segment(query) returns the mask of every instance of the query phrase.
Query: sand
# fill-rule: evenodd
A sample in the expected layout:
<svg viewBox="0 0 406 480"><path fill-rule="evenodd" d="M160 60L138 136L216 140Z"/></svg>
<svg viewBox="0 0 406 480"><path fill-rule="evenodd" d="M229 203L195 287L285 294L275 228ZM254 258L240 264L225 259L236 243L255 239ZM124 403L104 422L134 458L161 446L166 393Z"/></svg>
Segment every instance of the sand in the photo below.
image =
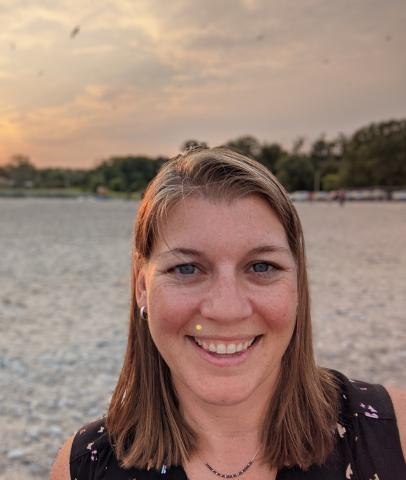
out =
<svg viewBox="0 0 406 480"><path fill-rule="evenodd" d="M0 204L0 430L0 480L46 478L57 450L65 439L84 423L102 415L105 411L121 365L126 340L129 296L129 273L132 223L137 207L136 202L22 199L1 199ZM333 204L296 204L304 225L312 298L316 357L320 364L340 370L352 377L385 384L406 385L406 334L405 330L406 292L406 203L348 203L343 207Z"/></svg>

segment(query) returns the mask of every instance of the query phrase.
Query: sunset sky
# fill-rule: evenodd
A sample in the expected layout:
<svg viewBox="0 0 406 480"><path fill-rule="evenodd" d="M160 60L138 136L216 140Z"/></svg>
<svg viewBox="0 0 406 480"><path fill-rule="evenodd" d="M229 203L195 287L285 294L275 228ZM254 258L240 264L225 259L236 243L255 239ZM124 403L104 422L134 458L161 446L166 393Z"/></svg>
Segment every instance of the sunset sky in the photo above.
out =
<svg viewBox="0 0 406 480"><path fill-rule="evenodd" d="M406 0L163 0L0 0L0 164L7 163L13 154L25 154L38 166L89 167L110 156L127 154L174 155L185 140L195 138L214 146L244 134L252 134L262 141L279 141L288 148L299 135L311 141L323 133L332 138L340 132L349 133L371 122L406 117Z"/></svg>

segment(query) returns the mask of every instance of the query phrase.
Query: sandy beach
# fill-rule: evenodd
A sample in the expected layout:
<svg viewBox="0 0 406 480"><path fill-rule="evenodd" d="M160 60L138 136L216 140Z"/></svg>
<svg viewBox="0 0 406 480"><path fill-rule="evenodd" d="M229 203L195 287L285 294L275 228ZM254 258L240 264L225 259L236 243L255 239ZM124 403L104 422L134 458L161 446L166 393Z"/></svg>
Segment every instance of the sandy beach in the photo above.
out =
<svg viewBox="0 0 406 480"><path fill-rule="evenodd" d="M137 202L79 200L1 199L0 204L0 413L0 480L47 478L52 460L63 441L83 424L102 415L105 411L122 362L127 333L132 223L137 207ZM347 203L343 208L336 204L308 204L296 204L304 226L311 288L316 357L321 365L340 370L351 377L373 382L406 386L406 291L406 203Z"/></svg>

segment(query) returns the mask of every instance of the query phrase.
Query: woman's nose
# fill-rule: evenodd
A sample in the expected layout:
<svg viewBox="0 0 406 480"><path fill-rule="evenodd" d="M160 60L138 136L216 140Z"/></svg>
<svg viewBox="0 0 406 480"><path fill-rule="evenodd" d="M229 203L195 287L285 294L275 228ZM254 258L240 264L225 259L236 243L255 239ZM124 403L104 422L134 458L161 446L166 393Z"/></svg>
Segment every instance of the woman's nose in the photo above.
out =
<svg viewBox="0 0 406 480"><path fill-rule="evenodd" d="M252 313L252 306L244 287L235 274L229 274L227 275L218 275L215 281L212 282L204 299L201 305L201 314L206 318L218 321L239 321L250 317Z"/></svg>

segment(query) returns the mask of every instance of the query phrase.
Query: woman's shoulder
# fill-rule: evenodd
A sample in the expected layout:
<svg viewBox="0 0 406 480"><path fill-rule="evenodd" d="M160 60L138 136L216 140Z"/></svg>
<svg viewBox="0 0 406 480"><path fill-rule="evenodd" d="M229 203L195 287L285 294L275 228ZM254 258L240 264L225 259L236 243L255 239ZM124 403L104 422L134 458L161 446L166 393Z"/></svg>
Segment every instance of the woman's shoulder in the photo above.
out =
<svg viewBox="0 0 406 480"><path fill-rule="evenodd" d="M393 404L398 425L403 452L406 462L406 389L401 389L394 387L387 387L387 390L391 398Z"/></svg>
<svg viewBox="0 0 406 480"><path fill-rule="evenodd" d="M71 480L70 469L70 455L72 442L74 437L71 435L60 449L54 461L50 474L50 480Z"/></svg>
<svg viewBox="0 0 406 480"><path fill-rule="evenodd" d="M367 418L378 420L396 420L394 409L389 393L383 385L371 383L346 377L343 373L332 370L334 376L339 387L340 400L341 406L341 415L346 416L350 415L356 417L360 415Z"/></svg>
<svg viewBox="0 0 406 480"><path fill-rule="evenodd" d="M122 478L114 472L119 468L106 428L106 419L103 417L82 426L75 434L72 442L69 461L70 477L73 480L89 480L94 478L98 478L103 475L103 478Z"/></svg>
<svg viewBox="0 0 406 480"><path fill-rule="evenodd" d="M96 456L99 451L112 448L106 430L106 419L104 417L86 424L79 429L74 436L71 449L70 458L71 463L84 455L88 455L91 459Z"/></svg>
<svg viewBox="0 0 406 480"><path fill-rule="evenodd" d="M116 457L113 445L111 443L106 424L106 418L104 417L89 423L80 428L76 433L73 439L69 458L70 478L73 480L89 480L95 478L102 478L108 480L126 480L135 478L138 480L161 480L164 472L166 480L186 480L183 471L180 467L167 468L164 464L160 470L133 468L126 468L122 467Z"/></svg>
<svg viewBox="0 0 406 480"><path fill-rule="evenodd" d="M390 394L384 386L363 381L350 379L341 373L333 371L337 383L339 387L340 403L340 409L337 428L339 442L338 447L344 452L343 456L348 460L347 471L353 471L362 472L361 478L374 478L374 474L381 478L390 478L394 479L406 478L406 467L402 450L399 423Z"/></svg>
<svg viewBox="0 0 406 480"><path fill-rule="evenodd" d="M80 428L73 436L69 437L59 451L53 464L50 476L50 480L78 480L81 478L91 479L89 467L95 461L99 451L108 449L109 443L105 434L105 419L102 418L87 424Z"/></svg>

